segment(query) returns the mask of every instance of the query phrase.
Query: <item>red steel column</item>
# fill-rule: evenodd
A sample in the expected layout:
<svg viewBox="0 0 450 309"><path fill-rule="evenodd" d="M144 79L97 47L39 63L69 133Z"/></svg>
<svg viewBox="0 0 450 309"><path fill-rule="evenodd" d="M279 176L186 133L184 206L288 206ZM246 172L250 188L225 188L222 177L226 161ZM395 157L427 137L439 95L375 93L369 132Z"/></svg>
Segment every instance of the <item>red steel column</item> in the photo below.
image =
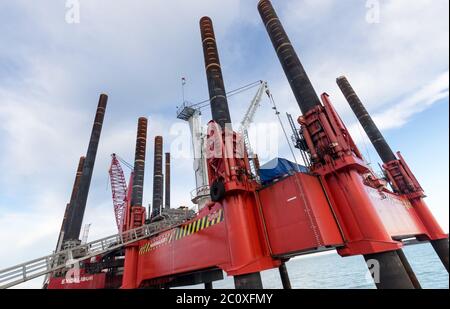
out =
<svg viewBox="0 0 450 309"><path fill-rule="evenodd" d="M242 159L236 157L234 146L226 140L228 135L232 135L231 128L231 119L224 84L212 21L208 16L200 19L200 27L203 46L205 64L213 121L209 127L210 133L207 138L214 136L220 140L220 147L226 148L220 150L222 154L208 159L209 177L212 192L219 192L224 191L224 197L217 197L219 202L223 205L228 234L230 255L234 268L231 273L234 277L236 289L259 289L263 287L259 270L278 266L275 261L265 251L265 243L261 241L258 218L255 192L250 189L233 190L229 188L236 187L251 188L256 186L248 180L237 181L236 173L242 171L241 166L237 166L237 163L242 163ZM217 167L211 168L216 162L221 162Z"/></svg>

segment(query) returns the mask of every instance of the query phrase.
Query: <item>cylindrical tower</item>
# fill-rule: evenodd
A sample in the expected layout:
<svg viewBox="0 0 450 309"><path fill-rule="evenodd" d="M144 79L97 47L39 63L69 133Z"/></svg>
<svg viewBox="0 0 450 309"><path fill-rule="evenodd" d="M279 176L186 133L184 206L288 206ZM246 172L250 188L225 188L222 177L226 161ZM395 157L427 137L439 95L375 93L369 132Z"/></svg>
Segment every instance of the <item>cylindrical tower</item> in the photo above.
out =
<svg viewBox="0 0 450 309"><path fill-rule="evenodd" d="M225 128L225 124L229 124L231 129L231 119L226 94L219 58L215 37L212 21L209 17L203 17L200 21L200 25L203 47L207 79L210 99L211 111L213 120L223 129Z"/></svg>
<svg viewBox="0 0 450 309"><path fill-rule="evenodd" d="M144 183L145 163L146 150L147 128L148 119L144 117L140 117L138 121L136 144L135 154L134 169L133 180L132 193L131 206L142 206L143 200L143 187Z"/></svg>
<svg viewBox="0 0 450 309"><path fill-rule="evenodd" d="M154 163L153 186L153 194L152 205L153 209L152 213L152 217L158 216L161 211L163 203L163 180L162 165L163 143L163 136L155 136L154 153Z"/></svg>
<svg viewBox="0 0 450 309"><path fill-rule="evenodd" d="M62 223L58 239L56 251L58 251L61 249L63 233L66 228L67 222L67 218L69 214L70 209L73 204L75 198L78 190L82 173L85 157L84 156L80 157L79 162L77 169L76 176L74 182L72 191L69 203L66 206Z"/></svg>
<svg viewBox="0 0 450 309"><path fill-rule="evenodd" d="M165 153L165 209L170 209L170 163L170 153Z"/></svg>
<svg viewBox="0 0 450 309"><path fill-rule="evenodd" d="M339 87L343 93L346 99L356 116L382 160L385 163L392 161L397 159L394 153L389 146L381 133L359 98L352 87L348 81L346 77L342 76L336 80Z"/></svg>
<svg viewBox="0 0 450 309"><path fill-rule="evenodd" d="M79 186L75 199L69 210L69 216L68 214L66 229L64 235L64 241L69 240L78 240L80 233L88 196L90 184L92 177L98 146L103 123L107 102L108 98L106 94L101 94L99 100L95 118L91 134L91 136L80 179Z"/></svg>
<svg viewBox="0 0 450 309"><path fill-rule="evenodd" d="M258 4L258 10L274 47L276 52L299 106L303 114L305 114L311 109L320 104L320 101L311 83L309 78L304 69L302 64L287 35L270 1L261 0Z"/></svg>

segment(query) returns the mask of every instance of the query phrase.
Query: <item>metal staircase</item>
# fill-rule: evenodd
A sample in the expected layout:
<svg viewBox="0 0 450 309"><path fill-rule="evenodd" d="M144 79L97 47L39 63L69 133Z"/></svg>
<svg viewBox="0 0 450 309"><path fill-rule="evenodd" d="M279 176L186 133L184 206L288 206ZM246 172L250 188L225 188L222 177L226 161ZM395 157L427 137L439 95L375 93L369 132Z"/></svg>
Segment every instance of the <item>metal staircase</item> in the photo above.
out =
<svg viewBox="0 0 450 309"><path fill-rule="evenodd" d="M0 271L0 289L5 289L64 268L68 268L77 263L95 256L102 255L140 240L148 238L176 227L190 218L190 214L186 214L186 217L179 217L168 220L167 224L156 223L151 223L132 230L127 231L120 234L116 234L87 243L67 248L58 252L4 269ZM62 259L66 263L60 263Z"/></svg>

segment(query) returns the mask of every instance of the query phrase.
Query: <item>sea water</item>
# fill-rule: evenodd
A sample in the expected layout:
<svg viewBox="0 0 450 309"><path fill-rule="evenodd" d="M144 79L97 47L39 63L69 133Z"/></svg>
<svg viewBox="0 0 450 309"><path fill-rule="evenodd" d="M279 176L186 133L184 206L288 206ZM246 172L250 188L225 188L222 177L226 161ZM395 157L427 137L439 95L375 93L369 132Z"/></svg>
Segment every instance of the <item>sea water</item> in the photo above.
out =
<svg viewBox="0 0 450 309"><path fill-rule="evenodd" d="M342 258L334 252L325 252L325 253L303 256L292 259L286 263L292 287L296 289L374 289L375 286L362 256L355 256ZM404 251L415 273L423 288L436 289L449 289L449 275L429 243L405 246ZM278 269L272 269L261 273L264 288L275 289L282 288L281 282ZM225 279L213 283L215 289L230 289L234 288L234 282L232 277L228 277L224 274ZM196 285L184 288L203 288L203 285Z"/></svg>

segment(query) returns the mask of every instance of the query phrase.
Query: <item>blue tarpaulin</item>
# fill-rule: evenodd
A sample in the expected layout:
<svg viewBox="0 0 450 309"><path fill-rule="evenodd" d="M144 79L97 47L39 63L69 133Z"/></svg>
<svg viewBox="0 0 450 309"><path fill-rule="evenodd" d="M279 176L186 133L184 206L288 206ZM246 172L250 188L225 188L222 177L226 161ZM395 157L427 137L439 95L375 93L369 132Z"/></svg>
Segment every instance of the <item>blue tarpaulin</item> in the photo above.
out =
<svg viewBox="0 0 450 309"><path fill-rule="evenodd" d="M291 175L295 172L301 172L306 173L310 171L304 166L300 165L283 158L275 158L260 166L259 174L262 184L266 184L270 183L274 180L283 177L287 175Z"/></svg>

